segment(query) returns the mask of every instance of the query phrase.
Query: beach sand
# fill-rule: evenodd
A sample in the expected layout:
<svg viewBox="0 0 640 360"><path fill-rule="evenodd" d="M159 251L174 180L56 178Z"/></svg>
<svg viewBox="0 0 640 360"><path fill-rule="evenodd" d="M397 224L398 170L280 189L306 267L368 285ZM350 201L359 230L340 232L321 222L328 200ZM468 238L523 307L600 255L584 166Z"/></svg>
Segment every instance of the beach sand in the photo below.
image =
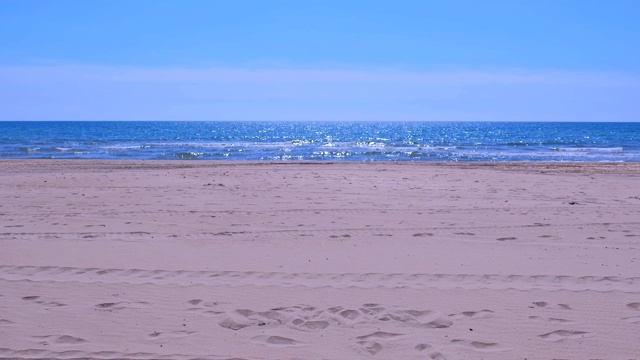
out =
<svg viewBox="0 0 640 360"><path fill-rule="evenodd" d="M93 359L366 359L640 359L640 164L558 164L296 163L0 160L0 358Z"/></svg>

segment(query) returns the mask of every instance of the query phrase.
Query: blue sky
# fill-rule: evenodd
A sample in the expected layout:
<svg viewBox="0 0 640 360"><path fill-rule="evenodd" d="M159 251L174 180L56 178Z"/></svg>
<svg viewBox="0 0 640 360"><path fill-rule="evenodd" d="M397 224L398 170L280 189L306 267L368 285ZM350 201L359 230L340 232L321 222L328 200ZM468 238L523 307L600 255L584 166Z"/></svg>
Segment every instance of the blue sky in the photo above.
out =
<svg viewBox="0 0 640 360"><path fill-rule="evenodd" d="M65 0L47 1L1 0L0 13L0 120L344 120L505 121L640 121L640 1L634 1L377 1L373 0L311 1L225 1Z"/></svg>

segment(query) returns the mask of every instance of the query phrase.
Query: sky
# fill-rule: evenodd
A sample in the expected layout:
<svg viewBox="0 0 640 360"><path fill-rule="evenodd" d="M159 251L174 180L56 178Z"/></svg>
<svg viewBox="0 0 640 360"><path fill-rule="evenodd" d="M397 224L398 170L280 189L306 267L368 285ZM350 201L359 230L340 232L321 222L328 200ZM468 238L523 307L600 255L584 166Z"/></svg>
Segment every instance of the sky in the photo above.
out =
<svg viewBox="0 0 640 360"><path fill-rule="evenodd" d="M308 0L287 1L145 0L0 0L0 120L226 120L435 121L640 121L640 1L514 0L510 1Z"/></svg>

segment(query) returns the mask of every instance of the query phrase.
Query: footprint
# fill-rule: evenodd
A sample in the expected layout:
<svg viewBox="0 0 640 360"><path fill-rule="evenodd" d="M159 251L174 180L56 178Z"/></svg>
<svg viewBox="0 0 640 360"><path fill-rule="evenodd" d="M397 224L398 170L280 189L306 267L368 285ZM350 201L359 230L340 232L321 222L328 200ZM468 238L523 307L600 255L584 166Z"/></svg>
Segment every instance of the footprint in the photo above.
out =
<svg viewBox="0 0 640 360"><path fill-rule="evenodd" d="M14 322L6 319L0 319L0 325L7 325L14 324Z"/></svg>
<svg viewBox="0 0 640 360"><path fill-rule="evenodd" d="M553 341L560 341L566 339L578 339L583 338L590 333L580 331L566 330L557 330L552 332L540 335L538 336L546 340Z"/></svg>
<svg viewBox="0 0 640 360"><path fill-rule="evenodd" d="M225 318L218 323L221 327L232 330L236 331L244 328L248 326L250 325L248 325L239 323L230 318Z"/></svg>
<svg viewBox="0 0 640 360"><path fill-rule="evenodd" d="M566 310L572 310L572 308L567 304L558 304L559 307Z"/></svg>
<svg viewBox="0 0 640 360"><path fill-rule="evenodd" d="M341 316L350 320L354 320L360 317L360 312L356 311L358 310L346 309L348 310L341 311L340 314Z"/></svg>
<svg viewBox="0 0 640 360"><path fill-rule="evenodd" d="M429 310L422 311L414 310L405 310L400 313L405 313L415 317L415 321L417 321L422 327L433 328L444 328L448 327L452 325L452 321L446 317L437 312Z"/></svg>
<svg viewBox="0 0 640 360"><path fill-rule="evenodd" d="M277 326L284 323L285 316L281 313L285 309L275 309L263 312L257 312L247 309L237 309L221 320L218 324L222 327L232 330L238 330L250 326L258 326L273 325Z"/></svg>
<svg viewBox="0 0 640 360"><path fill-rule="evenodd" d="M379 352L383 349L382 345L376 342L372 341L368 341L360 340L362 341L357 341L357 344L359 344L362 350L358 352L365 352L374 355Z"/></svg>
<svg viewBox="0 0 640 360"><path fill-rule="evenodd" d="M122 302L110 302L102 303L95 305L96 310L103 311L107 311L109 312L122 310L127 309L140 309L148 307L150 303L142 301L138 302L120 301Z"/></svg>
<svg viewBox="0 0 640 360"><path fill-rule="evenodd" d="M404 334L391 333L379 331L378 331L371 334L357 337L356 339L360 340L381 339L387 339L401 336Z"/></svg>
<svg viewBox="0 0 640 360"><path fill-rule="evenodd" d="M128 304L125 302L118 302L116 303L105 303L97 304L96 306L97 310L112 312L113 311L117 311L125 309L127 306L120 304Z"/></svg>
<svg viewBox="0 0 640 360"><path fill-rule="evenodd" d="M451 326L452 324L451 320L434 311L426 310L422 311L418 310L394 310L392 309L388 310L383 307L371 307L367 309L361 309L366 315L377 315L376 319L380 321L395 321L403 323L415 325L419 327L432 328L445 328ZM363 310L368 310L368 313Z"/></svg>
<svg viewBox="0 0 640 360"><path fill-rule="evenodd" d="M102 309L106 309L111 308L117 304L118 303L99 303L101 304L97 304L96 307Z"/></svg>
<svg viewBox="0 0 640 360"><path fill-rule="evenodd" d="M640 310L640 302L633 302L635 303L631 303L627 304L627 308L628 307L635 310Z"/></svg>
<svg viewBox="0 0 640 360"><path fill-rule="evenodd" d="M149 338L154 339L163 339L169 337L176 338L180 338L188 336L196 332L194 331L178 330L179 331L175 331L166 333L154 331L154 332L148 335Z"/></svg>
<svg viewBox="0 0 640 360"><path fill-rule="evenodd" d="M420 351L429 350L433 348L432 345L424 343L420 343L414 347L415 350Z"/></svg>
<svg viewBox="0 0 640 360"><path fill-rule="evenodd" d="M500 241L508 241L517 240L517 237L501 237L503 238L498 238L495 240Z"/></svg>
<svg viewBox="0 0 640 360"><path fill-rule="evenodd" d="M480 318L484 318L491 317L494 312L494 311L486 309L482 309L484 310L476 311L465 311L460 313L454 314L450 314L449 317L455 320L463 318L471 318L475 317Z"/></svg>
<svg viewBox="0 0 640 360"><path fill-rule="evenodd" d="M433 360L446 360L446 358L442 353L436 352L431 352L433 353L429 353L429 357Z"/></svg>
<svg viewBox="0 0 640 360"><path fill-rule="evenodd" d="M360 347L356 350L360 353L374 355L383 350L383 345L379 342L386 340L395 338L403 334L398 334L379 331L366 335L360 336L356 338L356 342Z"/></svg>
<svg viewBox="0 0 640 360"><path fill-rule="evenodd" d="M428 353L429 358L433 360L446 360L445 356L441 353L437 351L433 351L433 346L429 344L425 343L420 343L414 347L414 349L421 352L427 350L428 350L432 351Z"/></svg>
<svg viewBox="0 0 640 360"><path fill-rule="evenodd" d="M81 338L75 337L68 335L64 335L59 337L55 340L56 343L63 344L77 344L86 342L86 340Z"/></svg>
<svg viewBox="0 0 640 360"><path fill-rule="evenodd" d="M40 299L40 296L25 296L21 298L23 299L21 300L29 301L33 301L38 304L45 306L52 307L60 307L67 306L67 304L51 301L37 300Z"/></svg>
<svg viewBox="0 0 640 360"><path fill-rule="evenodd" d="M434 319L428 322L422 323L422 326L428 328L447 328L451 326L452 325L452 321L451 320L440 315L436 315L438 316Z"/></svg>
<svg viewBox="0 0 640 360"><path fill-rule="evenodd" d="M543 301L538 301L540 302L534 302L532 303L538 307L545 307L549 304Z"/></svg>
<svg viewBox="0 0 640 360"><path fill-rule="evenodd" d="M307 328L315 330L318 329L324 329L328 327L330 325L328 321L306 321L302 326L306 327Z"/></svg>
<svg viewBox="0 0 640 360"><path fill-rule="evenodd" d="M505 350L496 343L485 342L477 341L472 341L460 339L455 339L450 342L455 344L463 346L474 350L491 352L494 351L502 351Z"/></svg>
<svg viewBox="0 0 640 360"><path fill-rule="evenodd" d="M537 316L530 316L529 318L534 320L545 321L561 323L572 323L573 321L565 319L557 318L548 318Z"/></svg>
<svg viewBox="0 0 640 360"><path fill-rule="evenodd" d="M411 236L416 237L432 236L435 234L432 233L416 233Z"/></svg>
<svg viewBox="0 0 640 360"><path fill-rule="evenodd" d="M380 307L380 304L374 303L365 303L367 304L363 304L363 307L367 308L371 308Z"/></svg>
<svg viewBox="0 0 640 360"><path fill-rule="evenodd" d="M67 345L70 344L78 344L82 343L87 342L86 340L81 338L68 335L63 335L59 336L55 335L46 335L42 336L35 336L32 338L40 340L46 340L41 344L48 344L47 340L54 343Z"/></svg>
<svg viewBox="0 0 640 360"><path fill-rule="evenodd" d="M213 308L219 305L219 301L210 301L204 302L200 299L193 299L186 302L194 307L186 308L186 311L193 311L200 312L205 315L211 315L216 316L225 312L213 310L208 310L205 308Z"/></svg>
<svg viewBox="0 0 640 360"><path fill-rule="evenodd" d="M57 302L53 301L49 302L45 301L36 301L36 303L46 306L51 307L60 307L67 306L67 304Z"/></svg>
<svg viewBox="0 0 640 360"><path fill-rule="evenodd" d="M259 335L261 336L256 336L252 338L253 341L260 344L272 346L287 347L305 345L300 342L293 339L279 336Z"/></svg>

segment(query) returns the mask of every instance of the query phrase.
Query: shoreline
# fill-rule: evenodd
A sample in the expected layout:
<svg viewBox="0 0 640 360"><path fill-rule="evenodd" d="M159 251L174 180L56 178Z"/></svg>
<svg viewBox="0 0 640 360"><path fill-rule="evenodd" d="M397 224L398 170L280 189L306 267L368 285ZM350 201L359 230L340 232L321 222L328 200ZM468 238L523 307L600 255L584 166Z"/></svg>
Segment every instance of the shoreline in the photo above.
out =
<svg viewBox="0 0 640 360"><path fill-rule="evenodd" d="M210 160L140 160L66 159L0 159L0 167L4 165L16 166L21 164L35 166L55 164L55 165L71 167L83 164L81 168L118 166L125 169L135 165L141 170L162 168L183 168L232 166L329 166L383 166L434 167L470 169L489 169L510 170L541 171L554 170L558 172L577 172L581 169L612 174L640 174L640 162L550 162L528 161L506 162L439 162L417 161L313 161L272 161L230 160L226 161Z"/></svg>

